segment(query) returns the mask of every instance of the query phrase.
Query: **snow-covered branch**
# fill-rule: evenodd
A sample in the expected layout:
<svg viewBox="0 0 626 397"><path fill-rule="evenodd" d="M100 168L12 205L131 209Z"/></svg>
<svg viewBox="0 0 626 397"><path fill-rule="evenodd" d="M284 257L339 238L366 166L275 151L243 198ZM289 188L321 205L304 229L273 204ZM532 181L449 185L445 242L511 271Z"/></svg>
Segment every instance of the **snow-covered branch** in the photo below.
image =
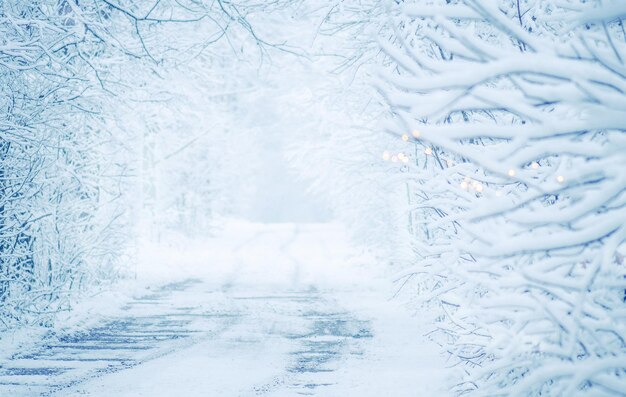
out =
<svg viewBox="0 0 626 397"><path fill-rule="evenodd" d="M458 389L460 393L474 390L474 395L618 395L626 386L624 375L626 324L621 315L624 291L624 255L626 236L625 122L626 86L626 39L622 25L623 7L617 3L565 1L556 5L522 1L468 0L452 5L422 2L402 6L397 41L384 47L398 67L385 72L382 91L399 121L388 130L424 149L427 157L436 155L448 161L444 167L432 167L432 177L446 188L434 190L422 171L416 170L418 198L422 206L435 206L443 219L423 225L429 234L440 233L440 237L427 236L428 247L447 246L448 256L441 255L440 271L458 281L453 290L471 301L446 315L453 328L453 353L470 373ZM469 199L466 205L452 205L444 201L458 197ZM484 335L463 331L470 328L483 329ZM459 315L468 325L460 326ZM424 156L411 159L420 163ZM471 260L458 262L465 255Z"/></svg>

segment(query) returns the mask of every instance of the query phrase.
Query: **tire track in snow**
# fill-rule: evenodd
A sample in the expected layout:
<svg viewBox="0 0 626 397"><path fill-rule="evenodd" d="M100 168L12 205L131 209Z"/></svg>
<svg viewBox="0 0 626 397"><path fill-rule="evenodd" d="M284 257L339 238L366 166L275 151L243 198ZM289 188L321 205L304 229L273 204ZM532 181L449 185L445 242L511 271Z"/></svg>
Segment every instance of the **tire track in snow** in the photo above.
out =
<svg viewBox="0 0 626 397"><path fill-rule="evenodd" d="M239 314L234 312L212 312L203 307L189 307L177 305L178 295L199 284L198 280L192 279L165 285L155 291L132 300L122 309L127 315L106 319L103 323L73 334L54 335L49 334L37 345L28 351L14 355L10 360L0 363L0 396L20 397L25 396L48 396L88 379L123 370L183 348L207 338L215 337L229 328L238 320Z"/></svg>
<svg viewBox="0 0 626 397"><path fill-rule="evenodd" d="M337 380L334 373L348 356L363 354L363 345L369 339L373 337L369 321L355 318L351 313L339 310L335 301L324 297L324 293L314 289L308 292L302 292L297 304L292 308L292 321L302 323L302 329L295 333L280 329L273 331L292 343L295 347L290 353L287 365L283 372L266 383L255 386L253 395L271 396L276 395L324 395L324 387L333 385ZM274 297L258 297L248 299L270 300ZM297 299L291 298L292 302Z"/></svg>

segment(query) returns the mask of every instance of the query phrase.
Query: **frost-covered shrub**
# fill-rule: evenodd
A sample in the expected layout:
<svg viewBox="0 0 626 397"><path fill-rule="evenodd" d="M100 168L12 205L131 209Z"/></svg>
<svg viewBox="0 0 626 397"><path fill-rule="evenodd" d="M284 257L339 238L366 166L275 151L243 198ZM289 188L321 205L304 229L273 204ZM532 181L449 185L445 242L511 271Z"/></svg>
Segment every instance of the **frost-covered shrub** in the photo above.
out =
<svg viewBox="0 0 626 397"><path fill-rule="evenodd" d="M157 80L164 62L183 63L198 56L225 34L225 26L251 34L251 28L243 14L234 19L235 12L248 12L234 3L211 5L194 1L159 1L155 2L42 0L31 1L9 0L0 4L0 327L29 322L47 323L52 314L69 308L72 296L84 286L112 281L117 275L137 218L129 215L141 205L142 165L144 134L156 133L155 139L165 139L145 122L130 130L122 116L137 117L127 111L141 101L165 103L167 93L148 83ZM188 183L203 183L200 170Z"/></svg>
<svg viewBox="0 0 626 397"><path fill-rule="evenodd" d="M624 6L618 2L581 1L553 2L546 1L470 0L454 2L416 2L401 4L395 42L383 46L398 68L386 74L384 91L398 122L389 129L419 147L413 196L423 221L419 234L422 257L406 276L426 272L432 289L425 299L441 307L441 326L433 332L446 335L446 349L466 374L457 386L457 392L475 395L595 395L621 395L626 388L626 360L624 304L624 254L626 234L626 111L625 31L623 26Z"/></svg>
<svg viewBox="0 0 626 397"><path fill-rule="evenodd" d="M51 1L24 2L14 1L0 4L0 30L2 37L0 48L0 107L0 290L0 319L4 326L33 321L45 323L51 314L68 308L72 292L97 279L101 282L116 271L116 260L123 237L119 217L123 206L115 200L120 196L124 165L116 154L121 146L121 137L113 137L99 114L98 107L110 105L100 93L92 89L101 77L95 73L94 57L101 56L105 62L111 61L111 52L105 54L106 46L95 36L102 26L96 23L90 36L77 27L87 27L102 9L84 6L80 17L65 2Z"/></svg>

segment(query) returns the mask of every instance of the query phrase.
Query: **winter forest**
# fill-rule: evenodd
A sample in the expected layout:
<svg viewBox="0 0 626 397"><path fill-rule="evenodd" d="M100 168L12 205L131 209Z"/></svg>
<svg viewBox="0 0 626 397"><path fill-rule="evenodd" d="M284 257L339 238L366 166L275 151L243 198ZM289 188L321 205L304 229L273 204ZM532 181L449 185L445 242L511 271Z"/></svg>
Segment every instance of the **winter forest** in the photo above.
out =
<svg viewBox="0 0 626 397"><path fill-rule="evenodd" d="M0 0L0 396L262 396L383 397L510 396L626 396L626 0Z"/></svg>

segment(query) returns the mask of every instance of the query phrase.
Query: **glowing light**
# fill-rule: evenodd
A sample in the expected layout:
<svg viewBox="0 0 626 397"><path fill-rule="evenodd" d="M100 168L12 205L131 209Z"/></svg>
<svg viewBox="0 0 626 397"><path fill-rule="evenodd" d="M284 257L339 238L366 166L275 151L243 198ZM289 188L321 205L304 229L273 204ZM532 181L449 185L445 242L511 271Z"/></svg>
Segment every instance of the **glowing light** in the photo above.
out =
<svg viewBox="0 0 626 397"><path fill-rule="evenodd" d="M427 155L431 155L432 153L432 148L428 147L424 150L424 153Z"/></svg>
<svg viewBox="0 0 626 397"><path fill-rule="evenodd" d="M447 167L451 167L455 164L454 163L453 161L448 159L447 161L446 159L446 163Z"/></svg>
<svg viewBox="0 0 626 397"><path fill-rule="evenodd" d="M539 167L539 163L535 162L532 162L531 164L531 168L534 169L538 169Z"/></svg>
<svg viewBox="0 0 626 397"><path fill-rule="evenodd" d="M483 185L479 183L476 183L476 185L474 187L477 192L481 193L483 190Z"/></svg>
<svg viewBox="0 0 626 397"><path fill-rule="evenodd" d="M402 158L402 162L407 163L408 163L409 159L407 156L405 156Z"/></svg>
<svg viewBox="0 0 626 397"><path fill-rule="evenodd" d="M415 138L419 138L421 134L420 131L416 130L413 130L412 132L412 136Z"/></svg>
<svg viewBox="0 0 626 397"><path fill-rule="evenodd" d="M460 184L460 186L463 190L467 190L469 185L468 184L466 181L462 181Z"/></svg>
<svg viewBox="0 0 626 397"><path fill-rule="evenodd" d="M409 140L409 136L407 134L403 134L401 138L402 138L402 140L406 142L407 141Z"/></svg>
<svg viewBox="0 0 626 397"><path fill-rule="evenodd" d="M516 171L513 169L509 169L507 173L509 177L514 177L516 175Z"/></svg>
<svg viewBox="0 0 626 397"><path fill-rule="evenodd" d="M559 183L563 183L565 179L564 176L560 175L559 174L556 178L557 182Z"/></svg>
<svg viewBox="0 0 626 397"><path fill-rule="evenodd" d="M395 163L396 162L398 161L398 157L394 155L394 156L391 157L391 161Z"/></svg>
<svg viewBox="0 0 626 397"><path fill-rule="evenodd" d="M405 159L405 154L403 153L398 153L397 156L399 160L403 160L404 157Z"/></svg>
<svg viewBox="0 0 626 397"><path fill-rule="evenodd" d="M388 161L391 157L390 153L388 152L390 151L384 151L382 156L383 160Z"/></svg>

